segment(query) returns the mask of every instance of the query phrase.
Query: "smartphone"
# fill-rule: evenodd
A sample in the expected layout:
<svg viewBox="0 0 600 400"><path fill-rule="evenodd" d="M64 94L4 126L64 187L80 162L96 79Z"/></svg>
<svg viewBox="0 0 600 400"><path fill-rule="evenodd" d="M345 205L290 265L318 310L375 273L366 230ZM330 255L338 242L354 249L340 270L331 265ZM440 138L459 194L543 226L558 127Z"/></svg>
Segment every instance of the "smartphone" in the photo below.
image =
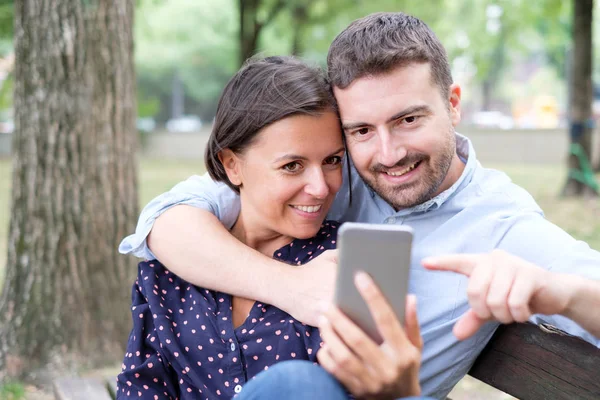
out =
<svg viewBox="0 0 600 400"><path fill-rule="evenodd" d="M413 234L411 227L400 225L370 224L360 223L345 223L340 226L338 234L339 264L334 301L338 308L343 312L377 343L381 345L383 341L366 303L358 291L354 283L355 274L359 271L367 272L379 287L401 323L404 324L405 312L405 303L408 290L408 283L411 260L411 253Z"/></svg>

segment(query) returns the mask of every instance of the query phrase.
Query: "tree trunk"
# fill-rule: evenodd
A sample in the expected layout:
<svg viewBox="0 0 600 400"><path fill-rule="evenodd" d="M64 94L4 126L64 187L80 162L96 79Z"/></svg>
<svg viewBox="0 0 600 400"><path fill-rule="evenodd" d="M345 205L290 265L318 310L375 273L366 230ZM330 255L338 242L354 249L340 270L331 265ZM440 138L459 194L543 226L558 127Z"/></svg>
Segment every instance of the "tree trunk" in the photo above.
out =
<svg viewBox="0 0 600 400"><path fill-rule="evenodd" d="M258 8L260 0L239 0L238 4L240 12L240 45L239 64L242 65L249 58L253 56L256 50L258 39L260 32L260 27L257 20Z"/></svg>
<svg viewBox="0 0 600 400"><path fill-rule="evenodd" d="M592 32L593 0L574 0L574 9L572 29L573 41L573 51L570 52L571 74L570 78L569 103L570 135L571 149L575 146L580 146L588 161L591 160L592 126L592 105L593 97L592 74ZM562 194L568 196L574 196L595 195L594 189L569 175ZM568 159L568 166L570 171L582 171L581 159L570 153Z"/></svg>
<svg viewBox="0 0 600 400"><path fill-rule="evenodd" d="M117 254L118 241L134 226L138 211L135 152L137 144L135 86L132 31L134 0L83 1L79 0L20 0L15 2L15 88L14 93L15 127L11 218L10 223L6 277L0 301L0 378L35 379L43 382L53 377L51 372L75 365L89 367L121 359L130 329L129 303L130 289L136 273L131 261Z"/></svg>
<svg viewBox="0 0 600 400"><path fill-rule="evenodd" d="M299 4L294 7L292 17L293 22L292 33L292 54L296 56L301 56L304 51L303 42L303 36L306 26L308 19L308 7L310 3L305 4Z"/></svg>
<svg viewBox="0 0 600 400"><path fill-rule="evenodd" d="M263 28L269 25L286 6L293 5L287 0L278 0L271 5L270 9L264 9L264 16L259 19L259 7L265 7L261 0L238 0L239 18L239 64L242 65L249 58L255 55L257 51L259 37Z"/></svg>

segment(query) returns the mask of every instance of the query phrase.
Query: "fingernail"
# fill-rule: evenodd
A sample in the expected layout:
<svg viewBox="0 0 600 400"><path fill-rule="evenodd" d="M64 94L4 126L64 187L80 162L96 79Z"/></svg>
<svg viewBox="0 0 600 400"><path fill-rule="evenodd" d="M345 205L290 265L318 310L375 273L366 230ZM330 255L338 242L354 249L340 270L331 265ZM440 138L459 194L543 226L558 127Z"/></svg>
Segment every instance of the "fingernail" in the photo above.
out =
<svg viewBox="0 0 600 400"><path fill-rule="evenodd" d="M366 273L362 271L360 271L355 274L355 283L359 289L365 289L369 287L372 283L372 278Z"/></svg>
<svg viewBox="0 0 600 400"><path fill-rule="evenodd" d="M435 265L437 261L438 260L434 257L427 257L422 259L422 263L423 265L427 264L430 265Z"/></svg>

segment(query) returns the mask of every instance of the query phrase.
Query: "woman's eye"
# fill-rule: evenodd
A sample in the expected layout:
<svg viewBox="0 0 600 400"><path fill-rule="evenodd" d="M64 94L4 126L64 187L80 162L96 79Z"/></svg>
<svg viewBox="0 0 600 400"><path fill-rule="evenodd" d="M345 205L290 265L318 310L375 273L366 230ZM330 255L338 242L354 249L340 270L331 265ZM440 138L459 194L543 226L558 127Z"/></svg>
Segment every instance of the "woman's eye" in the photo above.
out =
<svg viewBox="0 0 600 400"><path fill-rule="evenodd" d="M342 159L342 157L340 156L334 156L330 157L325 160L325 164L330 165L337 165L341 163Z"/></svg>
<svg viewBox="0 0 600 400"><path fill-rule="evenodd" d="M289 172L297 172L301 167L300 163L296 162L291 162L281 167L285 170Z"/></svg>

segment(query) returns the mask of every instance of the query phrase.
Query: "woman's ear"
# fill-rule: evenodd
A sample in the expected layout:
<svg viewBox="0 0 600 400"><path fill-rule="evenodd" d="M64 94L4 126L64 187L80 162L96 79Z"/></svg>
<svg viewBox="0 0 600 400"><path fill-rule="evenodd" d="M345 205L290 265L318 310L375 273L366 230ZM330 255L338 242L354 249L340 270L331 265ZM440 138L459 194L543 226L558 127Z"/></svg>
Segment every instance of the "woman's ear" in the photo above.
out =
<svg viewBox="0 0 600 400"><path fill-rule="evenodd" d="M228 149L222 149L218 154L219 159L223 166L229 180L233 185L238 186L242 186L241 160L232 150Z"/></svg>

